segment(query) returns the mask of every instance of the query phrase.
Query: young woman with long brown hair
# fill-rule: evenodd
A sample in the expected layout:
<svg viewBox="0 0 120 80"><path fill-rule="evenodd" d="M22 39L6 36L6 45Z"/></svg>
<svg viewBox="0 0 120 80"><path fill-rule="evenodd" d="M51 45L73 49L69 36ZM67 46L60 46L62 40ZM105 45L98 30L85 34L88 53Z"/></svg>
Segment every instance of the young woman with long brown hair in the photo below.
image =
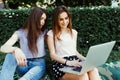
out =
<svg viewBox="0 0 120 80"><path fill-rule="evenodd" d="M50 56L52 60L53 64L52 64L54 75L55 80L100 80L100 78L97 68L95 68L92 70L81 75L72 74L70 73L66 73L62 71L60 71L60 67L61 68L67 65L70 66L80 67L81 66L79 61L85 60L85 57L83 56L78 52L76 47L77 43L77 31L73 29L72 28L72 22L70 13L66 7L64 6L59 6L55 8L53 12L52 25L52 30L49 30L47 34L47 42L50 53Z"/></svg>
<svg viewBox="0 0 120 80"><path fill-rule="evenodd" d="M46 15L45 11L41 8L37 7L34 7L27 19L23 26L21 28L14 32L14 33L11 37L5 44L1 46L0 50L5 53L8 53L5 58L0 75L0 80L13 80L14 73L17 72L22 77L18 80L40 80L43 75L44 75L45 71L45 66L46 66L44 57L46 53L45 51L45 47L44 42L46 31L47 33L46 26ZM18 41L19 41L20 47L14 46L14 44Z"/></svg>

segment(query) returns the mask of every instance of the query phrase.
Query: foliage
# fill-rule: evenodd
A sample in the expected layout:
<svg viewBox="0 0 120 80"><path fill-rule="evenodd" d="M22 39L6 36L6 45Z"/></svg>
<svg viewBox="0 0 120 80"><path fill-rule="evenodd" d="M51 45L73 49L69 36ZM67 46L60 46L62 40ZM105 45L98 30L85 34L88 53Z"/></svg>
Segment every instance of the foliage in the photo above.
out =
<svg viewBox="0 0 120 80"><path fill-rule="evenodd" d="M85 6L89 7L87 6L99 6L103 5L106 6L110 6L111 4L111 0L73 0L75 1L71 0L6 0L8 3L10 8L12 9L16 9L19 7L17 6L22 7L31 7L38 6L37 3L39 3L39 6L47 6L48 7L53 6L51 7L61 5L65 5L69 7L83 6L81 7Z"/></svg>
<svg viewBox="0 0 120 80"><path fill-rule="evenodd" d="M70 7L83 6L99 6L103 5L106 6L110 6L111 4L111 0L73 0L75 1L71 0L56 0L56 5L62 5L63 4Z"/></svg>

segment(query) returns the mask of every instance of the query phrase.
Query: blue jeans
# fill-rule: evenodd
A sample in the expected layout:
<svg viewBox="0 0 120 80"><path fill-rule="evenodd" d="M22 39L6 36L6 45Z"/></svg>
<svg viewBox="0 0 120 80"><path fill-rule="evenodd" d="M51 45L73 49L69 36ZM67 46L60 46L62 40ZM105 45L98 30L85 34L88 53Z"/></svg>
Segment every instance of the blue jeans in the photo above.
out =
<svg viewBox="0 0 120 80"><path fill-rule="evenodd" d="M14 80L13 77L15 72L17 72L21 77L26 79L27 80L40 80L43 75L44 75L46 67L45 60L44 58L32 59L27 59L27 65L25 66L18 66L15 58L13 54L7 54L5 58L5 61L4 61L0 75L0 80Z"/></svg>

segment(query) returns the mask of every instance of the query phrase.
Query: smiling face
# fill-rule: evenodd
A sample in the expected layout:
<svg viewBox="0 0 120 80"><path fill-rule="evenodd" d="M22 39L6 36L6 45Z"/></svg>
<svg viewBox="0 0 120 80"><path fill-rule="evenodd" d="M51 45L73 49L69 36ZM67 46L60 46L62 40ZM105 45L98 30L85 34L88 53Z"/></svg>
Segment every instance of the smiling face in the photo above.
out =
<svg viewBox="0 0 120 80"><path fill-rule="evenodd" d="M72 36L72 28L71 15L68 9L66 8L68 7L63 6L59 6L55 8L53 12L52 21L52 30L55 35L54 34L54 39L56 39L60 40L60 34L65 32L68 31L69 31L69 32Z"/></svg>
<svg viewBox="0 0 120 80"><path fill-rule="evenodd" d="M61 29L66 29L68 26L69 22L69 18L67 13L66 12L62 12L61 14L60 12L58 19L58 23Z"/></svg>

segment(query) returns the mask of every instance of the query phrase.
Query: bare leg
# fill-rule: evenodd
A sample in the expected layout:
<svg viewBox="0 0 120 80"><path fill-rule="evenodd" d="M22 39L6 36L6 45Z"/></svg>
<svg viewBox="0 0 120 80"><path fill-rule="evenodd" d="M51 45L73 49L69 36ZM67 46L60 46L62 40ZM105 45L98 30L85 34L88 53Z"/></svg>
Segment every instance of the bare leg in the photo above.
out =
<svg viewBox="0 0 120 80"><path fill-rule="evenodd" d="M88 75L87 73L80 75L73 74L67 73L59 80L89 80Z"/></svg>
<svg viewBox="0 0 120 80"><path fill-rule="evenodd" d="M89 78L91 80L101 80L99 73L97 68L94 68L94 69L88 72Z"/></svg>

